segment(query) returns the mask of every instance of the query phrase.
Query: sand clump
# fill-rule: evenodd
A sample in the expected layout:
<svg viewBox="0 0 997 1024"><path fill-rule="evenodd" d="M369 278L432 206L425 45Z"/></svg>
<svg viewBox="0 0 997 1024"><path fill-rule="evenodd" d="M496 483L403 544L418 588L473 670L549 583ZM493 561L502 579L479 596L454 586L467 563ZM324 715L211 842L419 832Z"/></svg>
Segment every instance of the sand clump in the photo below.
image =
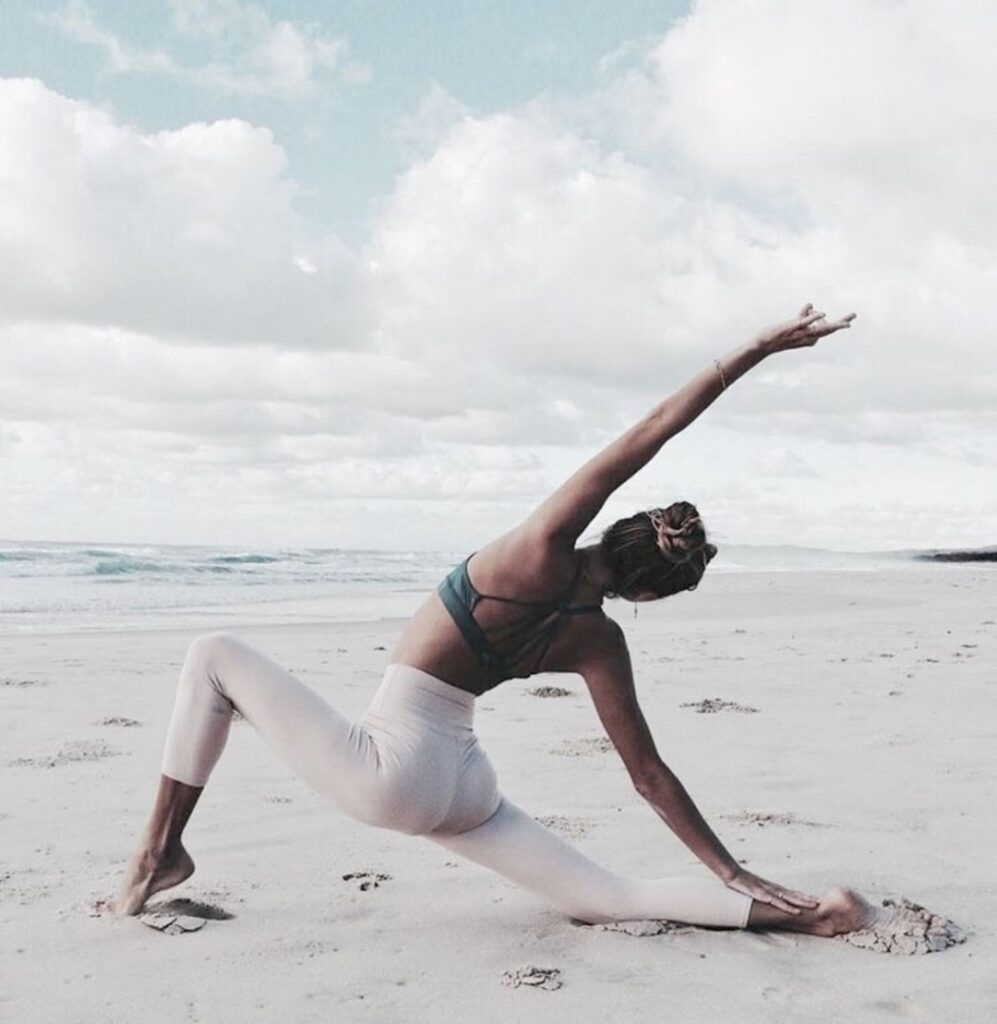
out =
<svg viewBox="0 0 997 1024"><path fill-rule="evenodd" d="M540 988L550 991L559 989L562 985L559 968L546 968L528 965L518 968L504 971L502 977L502 984L512 987L525 987Z"/></svg>
<svg viewBox="0 0 997 1024"><path fill-rule="evenodd" d="M637 920L614 921L593 925L596 930L621 933L636 937L647 937L665 934L683 933L694 930L693 926L680 922L665 920Z"/></svg>
<svg viewBox="0 0 997 1024"><path fill-rule="evenodd" d="M680 707L693 707L697 713L716 713L727 711L744 714L759 713L758 708L719 698L705 698L699 701L682 703Z"/></svg>
<svg viewBox="0 0 997 1024"><path fill-rule="evenodd" d="M174 935L186 934L200 930L206 923L205 919L182 915L178 915L161 913L144 913L138 916L138 920L143 924L165 934Z"/></svg>
<svg viewBox="0 0 997 1024"><path fill-rule="evenodd" d="M552 698L570 696L572 691L562 687L549 685L532 688L527 692L532 696L543 698Z"/></svg>
<svg viewBox="0 0 997 1024"><path fill-rule="evenodd" d="M835 937L859 948L892 955L921 955L945 950L951 946L966 941L966 932L952 921L904 897L896 899L885 898L868 927Z"/></svg>

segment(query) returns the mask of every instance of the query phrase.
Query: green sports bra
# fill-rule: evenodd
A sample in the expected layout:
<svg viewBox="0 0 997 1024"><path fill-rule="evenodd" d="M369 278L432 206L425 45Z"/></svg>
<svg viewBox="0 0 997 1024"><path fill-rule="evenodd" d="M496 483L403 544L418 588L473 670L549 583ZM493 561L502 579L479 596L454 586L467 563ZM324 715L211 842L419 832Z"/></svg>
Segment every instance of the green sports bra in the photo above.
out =
<svg viewBox="0 0 997 1024"><path fill-rule="evenodd" d="M580 555L572 580L560 597L545 602L531 602L478 592L470 581L467 567L472 553L439 583L437 592L461 633L476 655L480 665L488 671L490 682L481 690L471 690L469 686L460 687L478 695L510 678L525 678L538 671L561 624L568 615L602 611L599 605L570 605L580 581L582 564ZM492 600L543 612L540 616L529 612L507 624L493 627L486 632L476 621L473 612L481 600Z"/></svg>

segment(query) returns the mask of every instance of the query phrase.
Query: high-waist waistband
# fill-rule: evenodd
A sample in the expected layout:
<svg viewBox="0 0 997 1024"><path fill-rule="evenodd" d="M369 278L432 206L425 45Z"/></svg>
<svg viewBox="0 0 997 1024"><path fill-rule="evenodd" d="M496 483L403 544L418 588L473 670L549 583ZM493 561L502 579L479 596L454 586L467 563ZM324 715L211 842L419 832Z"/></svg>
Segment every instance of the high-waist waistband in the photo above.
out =
<svg viewBox="0 0 997 1024"><path fill-rule="evenodd" d="M368 710L383 713L393 707L405 707L429 712L432 717L445 722L468 727L472 727L475 695L412 666L393 662L387 666L380 685L373 698Z"/></svg>

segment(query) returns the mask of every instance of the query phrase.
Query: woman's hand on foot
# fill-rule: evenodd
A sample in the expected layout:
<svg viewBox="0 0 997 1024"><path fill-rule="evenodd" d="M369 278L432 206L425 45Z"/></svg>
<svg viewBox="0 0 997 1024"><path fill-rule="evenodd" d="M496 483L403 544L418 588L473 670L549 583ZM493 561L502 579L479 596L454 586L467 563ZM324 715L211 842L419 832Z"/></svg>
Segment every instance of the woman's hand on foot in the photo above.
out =
<svg viewBox="0 0 997 1024"><path fill-rule="evenodd" d="M727 887L749 896L756 901L770 904L783 911L793 914L799 914L801 909L816 909L820 901L814 896L790 889L756 875L743 869L738 869L733 876L724 880Z"/></svg>

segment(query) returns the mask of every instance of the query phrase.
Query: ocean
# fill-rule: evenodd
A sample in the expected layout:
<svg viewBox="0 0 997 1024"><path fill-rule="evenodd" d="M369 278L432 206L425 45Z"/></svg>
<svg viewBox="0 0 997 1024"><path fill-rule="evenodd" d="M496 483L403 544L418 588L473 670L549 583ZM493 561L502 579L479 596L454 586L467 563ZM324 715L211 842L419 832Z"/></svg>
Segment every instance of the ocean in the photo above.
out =
<svg viewBox="0 0 997 1024"><path fill-rule="evenodd" d="M0 633L41 633L148 628L223 628L227 623L266 622L367 621L408 615L464 552L420 551L371 551L311 548L260 550L230 547L0 541ZM726 545L710 566L709 573L809 570L849 571L919 566L909 552L847 553L795 547Z"/></svg>

